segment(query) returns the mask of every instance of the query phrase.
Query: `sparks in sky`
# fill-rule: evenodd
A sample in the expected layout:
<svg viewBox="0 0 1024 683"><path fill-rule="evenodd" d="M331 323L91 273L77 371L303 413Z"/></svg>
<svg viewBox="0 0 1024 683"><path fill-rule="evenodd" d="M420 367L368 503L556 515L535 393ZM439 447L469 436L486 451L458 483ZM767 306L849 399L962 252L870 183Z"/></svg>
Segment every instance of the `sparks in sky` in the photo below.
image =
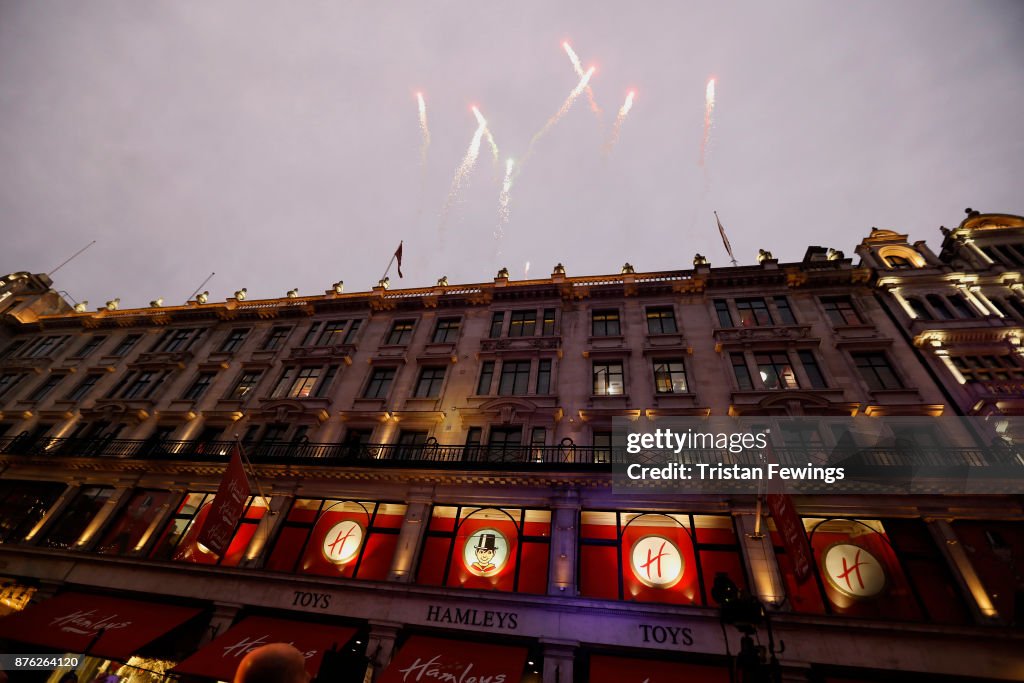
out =
<svg viewBox="0 0 1024 683"><path fill-rule="evenodd" d="M578 57L568 41L564 41L562 45L569 57L575 72L579 78L583 78L585 73ZM597 118L599 123L603 123L602 118L602 111L600 107L597 103L592 89L588 84L585 89L591 110Z"/></svg>
<svg viewBox="0 0 1024 683"><path fill-rule="evenodd" d="M625 101L619 111L608 139L604 147L603 153L607 156L618 141L622 125L633 105L635 95L635 91L630 90L627 94Z"/></svg>
<svg viewBox="0 0 1024 683"><path fill-rule="evenodd" d="M511 158L506 161L506 170L501 192L499 196L499 216L498 225L495 234L495 240L501 241L504 235L504 226L508 223L510 215L510 192L513 180L512 172L514 166L514 162Z"/></svg>
<svg viewBox="0 0 1024 683"><path fill-rule="evenodd" d="M529 272L530 268L530 261L526 261L524 269L524 279L528 279Z"/></svg>
<svg viewBox="0 0 1024 683"><path fill-rule="evenodd" d="M421 152L421 164L425 166L427 159L427 154L430 144L430 133L427 121L426 106L424 98L422 93L417 93L419 113L419 123L422 137Z"/></svg>
<svg viewBox="0 0 1024 683"><path fill-rule="evenodd" d="M707 82L706 91L706 98L704 123L704 127L699 159L699 165L704 166L708 146L710 142L711 131L713 123L712 117L715 104L715 78L711 77Z"/></svg>
<svg viewBox="0 0 1024 683"><path fill-rule="evenodd" d="M449 214L464 180L474 166L478 157L482 139L487 128L486 121L475 106L471 108L477 120L478 125L466 153L455 174L449 194L442 209L440 228L443 233Z"/></svg>
<svg viewBox="0 0 1024 683"><path fill-rule="evenodd" d="M541 138L555 126L558 122L570 109L577 98L587 87L590 79L595 71L595 67L590 67L583 75L577 85L570 93L560 108L532 138L526 152L520 162L520 170L527 160L532 155L534 147Z"/></svg>

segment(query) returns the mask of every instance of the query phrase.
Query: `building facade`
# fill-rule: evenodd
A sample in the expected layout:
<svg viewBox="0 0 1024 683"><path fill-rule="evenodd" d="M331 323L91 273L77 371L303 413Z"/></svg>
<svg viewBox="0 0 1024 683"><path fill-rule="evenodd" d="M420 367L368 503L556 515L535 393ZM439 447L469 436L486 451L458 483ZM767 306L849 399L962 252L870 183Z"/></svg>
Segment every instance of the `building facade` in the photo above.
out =
<svg viewBox="0 0 1024 683"><path fill-rule="evenodd" d="M314 672L331 645L368 662L373 680L545 681L755 680L766 671L785 681L1024 679L1024 510L1020 495L804 495L790 497L813 557L806 569L755 495L625 492L612 489L613 419L622 418L654 428L674 417L789 416L805 425L775 436L777 449L830 450L837 439L814 418L979 416L994 419L1001 439L967 451L934 429L899 436L937 457L1021 467L1015 421L1024 404L1024 364L1020 350L1024 313L1024 218L971 212L958 229L945 231L939 255L893 231L874 230L858 247L859 264L832 249L810 247L801 262L780 263L763 251L757 265L715 269L698 255L691 270L576 277L557 265L549 278L511 282L504 270L490 283L407 289L246 300L243 290L227 301L121 310L114 303L92 312L54 304L48 281L3 319L0 370L0 601L12 614L0 622L9 651L84 652L91 675L101 666L141 681L170 676L225 679L244 650L264 636L304 643ZM253 490L222 554L212 553L198 538L237 442L246 456ZM770 629L779 665L754 661L717 588L720 580L762 603L767 617L750 626L765 646Z"/></svg>

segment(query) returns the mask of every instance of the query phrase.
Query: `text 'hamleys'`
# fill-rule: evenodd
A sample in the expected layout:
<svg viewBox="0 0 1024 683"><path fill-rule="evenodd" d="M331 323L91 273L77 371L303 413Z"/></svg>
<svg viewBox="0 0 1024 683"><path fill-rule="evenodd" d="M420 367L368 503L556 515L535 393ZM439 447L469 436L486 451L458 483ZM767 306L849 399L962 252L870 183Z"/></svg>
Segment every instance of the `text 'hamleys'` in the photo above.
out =
<svg viewBox="0 0 1024 683"><path fill-rule="evenodd" d="M436 655L429 660L425 661L418 657L410 666L398 671L402 676L402 681L419 681L423 680L438 681L445 683L504 683L507 674L482 674L474 672L475 663L471 662L464 665L460 663L454 664L445 664L440 655Z"/></svg>
<svg viewBox="0 0 1024 683"><path fill-rule="evenodd" d="M119 614L112 614L98 617L96 609L85 611L76 611L64 616L58 617L51 621L50 626L56 626L63 632L85 635L94 635L100 632L126 628L132 624L132 620L124 621L117 621Z"/></svg>
<svg viewBox="0 0 1024 683"><path fill-rule="evenodd" d="M246 637L236 643L229 645L223 647L222 657L240 659L251 651L275 641L271 640L270 634L265 634L261 636L252 638ZM306 659L310 659L316 655L318 651L314 649L302 653ZM298 649L294 641L287 643Z"/></svg>

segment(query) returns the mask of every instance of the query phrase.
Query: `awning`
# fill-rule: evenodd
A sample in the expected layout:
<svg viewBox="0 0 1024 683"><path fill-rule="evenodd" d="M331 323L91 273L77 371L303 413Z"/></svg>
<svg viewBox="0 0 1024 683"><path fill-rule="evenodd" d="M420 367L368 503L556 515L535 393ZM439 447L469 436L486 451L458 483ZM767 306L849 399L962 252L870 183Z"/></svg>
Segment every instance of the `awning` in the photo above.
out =
<svg viewBox="0 0 1024 683"><path fill-rule="evenodd" d="M442 680L465 681L491 681L502 680L508 683L516 683L521 680L527 653L525 648L505 646L418 636L412 636L394 658L377 683L407 683L411 681L437 681Z"/></svg>
<svg viewBox="0 0 1024 683"><path fill-rule="evenodd" d="M698 681L710 683L729 683L729 673L727 668L695 664L595 655L591 655L590 663L589 683L672 683L680 681Z"/></svg>
<svg viewBox="0 0 1024 683"><path fill-rule="evenodd" d="M248 652L266 644L282 642L292 644L306 656L306 668L312 677L317 674L324 652L336 644L340 651L356 632L354 628L266 617L248 617L229 629L175 667L173 671L177 673L188 674L228 681L232 680L239 663Z"/></svg>
<svg viewBox="0 0 1024 683"><path fill-rule="evenodd" d="M84 653L89 647L89 653L111 659L126 660L144 646L198 614L201 609L73 592L66 592L19 612L0 619L0 638L39 645L67 652Z"/></svg>

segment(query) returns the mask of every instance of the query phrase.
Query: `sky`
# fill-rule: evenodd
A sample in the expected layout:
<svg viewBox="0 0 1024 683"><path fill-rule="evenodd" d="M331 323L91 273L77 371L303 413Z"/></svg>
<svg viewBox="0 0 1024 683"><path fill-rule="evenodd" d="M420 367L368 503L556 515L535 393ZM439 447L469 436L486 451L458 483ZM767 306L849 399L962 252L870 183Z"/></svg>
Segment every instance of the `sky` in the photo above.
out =
<svg viewBox="0 0 1024 683"><path fill-rule="evenodd" d="M391 268L392 288L432 286L443 274L453 283L489 282L503 265L515 279L547 277L560 261L570 276L617 273L626 260L640 272L690 268L697 251L717 266L729 265L712 214L717 209L740 264L752 264L760 247L784 261L800 260L808 244L851 250L876 225L939 245L939 225L956 226L967 208L1024 215L1020 169L1024 148L1024 3L987 1L644 3L579 2L284 3L261 0L92 0L88 3L0 0L0 271L50 272L93 239L97 243L53 275L54 287L93 309L118 296L122 307L183 303L209 275L210 300L223 300L244 286L250 298L321 294L342 279L348 292L370 290L403 240L403 279ZM600 117L582 93L558 121L544 129L579 82L562 41L596 70L589 81ZM497 164L486 139L455 193L452 184L477 129L473 106L478 106L500 151ZM609 151L612 124L630 89L636 99ZM706 84L714 76L716 97L704 157ZM508 158L514 159L505 224L499 220L504 174ZM424 94L430 139L424 158L416 92Z"/></svg>

